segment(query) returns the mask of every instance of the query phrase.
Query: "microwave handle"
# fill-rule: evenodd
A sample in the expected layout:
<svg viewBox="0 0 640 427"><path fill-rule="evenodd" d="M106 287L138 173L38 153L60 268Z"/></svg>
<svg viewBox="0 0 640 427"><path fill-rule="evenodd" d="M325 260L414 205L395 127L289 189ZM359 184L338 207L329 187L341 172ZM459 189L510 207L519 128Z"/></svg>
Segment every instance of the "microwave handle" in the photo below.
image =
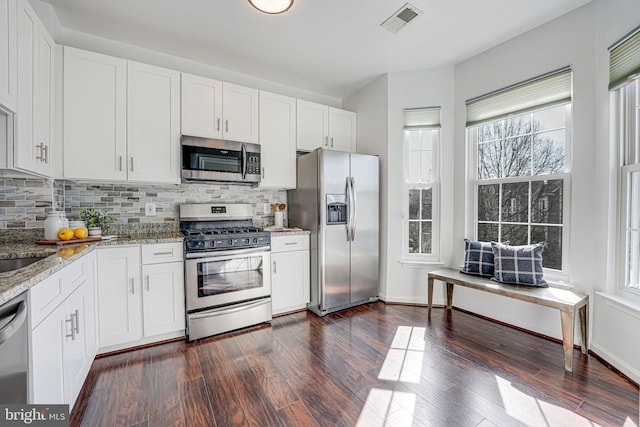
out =
<svg viewBox="0 0 640 427"><path fill-rule="evenodd" d="M241 150L241 167L242 179L246 181L247 167L247 155L246 146L243 142Z"/></svg>

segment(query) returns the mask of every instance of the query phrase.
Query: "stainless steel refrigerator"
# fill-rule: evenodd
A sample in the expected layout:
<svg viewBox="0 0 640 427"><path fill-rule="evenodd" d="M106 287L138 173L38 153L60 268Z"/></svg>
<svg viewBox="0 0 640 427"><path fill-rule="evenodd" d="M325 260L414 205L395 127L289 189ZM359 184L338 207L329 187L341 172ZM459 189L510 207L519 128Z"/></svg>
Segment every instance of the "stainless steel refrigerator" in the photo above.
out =
<svg viewBox="0 0 640 427"><path fill-rule="evenodd" d="M310 230L311 286L309 309L320 316L339 310L378 299L379 267L379 158L375 156L320 149L297 158L297 189L288 191L289 213L289 225Z"/></svg>

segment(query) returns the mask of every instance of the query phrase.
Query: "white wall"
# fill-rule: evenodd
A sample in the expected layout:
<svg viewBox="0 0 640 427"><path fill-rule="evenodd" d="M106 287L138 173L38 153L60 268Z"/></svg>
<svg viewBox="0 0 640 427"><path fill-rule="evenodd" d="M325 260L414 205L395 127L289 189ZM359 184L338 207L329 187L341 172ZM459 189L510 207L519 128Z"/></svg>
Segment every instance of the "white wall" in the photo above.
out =
<svg viewBox="0 0 640 427"><path fill-rule="evenodd" d="M358 152L381 155L381 276L380 297L386 301L412 303L426 303L426 272L441 265L400 264L403 251L402 236L402 208L403 146L402 113L403 108L442 106L442 164L447 166L442 168L443 180L441 209L442 233L445 237L451 234L452 188L452 176L453 130L453 67L444 67L436 69L389 73L344 100L344 107L358 112ZM451 256L450 239L444 238L442 246L442 258L447 264ZM436 296L436 301L443 301L439 291Z"/></svg>
<svg viewBox="0 0 640 427"><path fill-rule="evenodd" d="M640 2L636 0L596 0L595 5L596 24L595 39L595 90L596 156L598 160L595 165L596 188L595 198L598 202L595 207L595 212L598 237L594 250L599 267L595 279L598 284L596 289L601 292L592 299L592 334L591 349L636 381L640 383L640 342L637 338L640 327L640 307L630 305L625 301L616 296L618 283L616 279L616 247L617 243L616 222L618 202L616 177L613 172L618 168L614 141L610 141L609 94L607 89L609 56L606 49L640 24Z"/></svg>
<svg viewBox="0 0 640 427"><path fill-rule="evenodd" d="M569 272L572 284L583 292L591 293L597 285L595 279L598 266L593 248L596 201L593 196L595 155L594 92L594 51L595 28L594 5L591 3L459 64L455 68L455 109L456 113L455 134L455 198L453 244L453 266L463 262L463 239L469 232L473 206L465 199L468 191L464 161L466 153L465 116L465 100L472 98L568 65L573 68L573 136L571 192L569 227L569 241L564 243L569 245ZM560 339L561 332L558 314L548 309L514 301L505 304L501 297L477 293L466 289L456 289L455 305L488 316Z"/></svg>

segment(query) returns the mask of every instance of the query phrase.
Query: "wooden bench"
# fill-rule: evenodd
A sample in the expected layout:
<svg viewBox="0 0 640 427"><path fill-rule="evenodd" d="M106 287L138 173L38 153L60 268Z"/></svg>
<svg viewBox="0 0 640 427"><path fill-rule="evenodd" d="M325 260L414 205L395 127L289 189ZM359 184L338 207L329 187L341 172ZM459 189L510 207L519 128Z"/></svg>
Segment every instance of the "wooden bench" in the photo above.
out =
<svg viewBox="0 0 640 427"><path fill-rule="evenodd" d="M565 370L572 372L572 358L574 343L574 328L576 311L579 312L582 342L581 347L583 353L587 355L587 322L588 296L570 290L557 288L541 288L503 284L484 278L465 274L453 269L441 269L428 273L428 317L430 317L433 299L433 288L434 280L438 280L446 283L447 295L447 301L446 306L447 310L452 310L453 289L455 285L463 286L536 304L560 310L560 317L563 341Z"/></svg>

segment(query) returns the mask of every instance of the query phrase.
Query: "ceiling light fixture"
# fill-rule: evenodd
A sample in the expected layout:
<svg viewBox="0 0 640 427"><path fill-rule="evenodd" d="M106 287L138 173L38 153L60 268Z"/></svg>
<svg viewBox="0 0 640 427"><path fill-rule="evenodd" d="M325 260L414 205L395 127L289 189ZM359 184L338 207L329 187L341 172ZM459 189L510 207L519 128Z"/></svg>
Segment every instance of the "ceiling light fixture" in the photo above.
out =
<svg viewBox="0 0 640 427"><path fill-rule="evenodd" d="M279 14L284 12L290 9L293 4L294 0L248 0L254 7L262 12L269 14Z"/></svg>

